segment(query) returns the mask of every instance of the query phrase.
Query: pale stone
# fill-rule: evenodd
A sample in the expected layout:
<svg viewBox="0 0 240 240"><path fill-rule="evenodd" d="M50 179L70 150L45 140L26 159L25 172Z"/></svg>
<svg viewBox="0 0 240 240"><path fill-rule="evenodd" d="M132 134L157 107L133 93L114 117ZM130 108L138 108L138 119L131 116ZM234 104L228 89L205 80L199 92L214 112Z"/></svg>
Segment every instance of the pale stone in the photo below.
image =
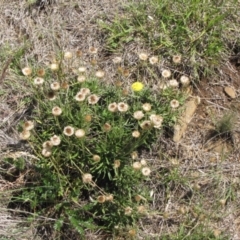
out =
<svg viewBox="0 0 240 240"><path fill-rule="evenodd" d="M224 88L224 92L231 98L234 98L232 99L236 98L236 93L234 88L232 87L228 87L228 86Z"/></svg>

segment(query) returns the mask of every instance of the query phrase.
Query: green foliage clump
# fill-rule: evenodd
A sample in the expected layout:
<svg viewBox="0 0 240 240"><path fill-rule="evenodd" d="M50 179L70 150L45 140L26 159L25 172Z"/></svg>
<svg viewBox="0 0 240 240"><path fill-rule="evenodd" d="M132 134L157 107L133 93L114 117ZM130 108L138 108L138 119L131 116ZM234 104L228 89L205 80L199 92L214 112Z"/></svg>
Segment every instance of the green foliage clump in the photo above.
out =
<svg viewBox="0 0 240 240"><path fill-rule="evenodd" d="M113 84L106 84L103 79L105 72L90 64L85 66L82 60L68 52L47 69L33 69L26 67L21 70L31 84L34 95L34 108L33 119L24 122L20 128L20 138L28 141L38 159L35 163L34 179L22 193L22 197L36 213L57 219L54 225L55 230L60 232L66 227L74 229L83 237L85 230L98 229L113 232L125 228L133 227L141 215L147 213L149 194L144 184L149 178L152 171L147 160L141 159L139 153L150 148L151 144L159 138L165 128L173 125L179 112L175 105L182 102L182 96L178 91L170 88L153 94L149 87L138 81L131 85L131 90L121 79ZM174 100L175 107L169 104Z"/></svg>

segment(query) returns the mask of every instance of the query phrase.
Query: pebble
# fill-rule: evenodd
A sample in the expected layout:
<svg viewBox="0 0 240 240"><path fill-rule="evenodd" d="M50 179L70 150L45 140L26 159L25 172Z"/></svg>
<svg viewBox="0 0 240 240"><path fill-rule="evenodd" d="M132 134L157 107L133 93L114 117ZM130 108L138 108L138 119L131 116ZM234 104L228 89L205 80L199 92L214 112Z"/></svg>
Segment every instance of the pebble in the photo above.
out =
<svg viewBox="0 0 240 240"><path fill-rule="evenodd" d="M234 88L232 87L231 87L228 86L224 88L224 92L231 98L233 99L236 98L236 92Z"/></svg>

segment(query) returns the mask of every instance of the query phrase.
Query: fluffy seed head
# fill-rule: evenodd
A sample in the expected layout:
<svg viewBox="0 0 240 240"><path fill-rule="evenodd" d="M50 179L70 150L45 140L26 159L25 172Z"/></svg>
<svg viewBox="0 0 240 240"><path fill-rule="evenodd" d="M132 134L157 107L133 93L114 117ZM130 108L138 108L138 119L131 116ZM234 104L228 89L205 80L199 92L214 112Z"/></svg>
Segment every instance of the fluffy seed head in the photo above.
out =
<svg viewBox="0 0 240 240"><path fill-rule="evenodd" d="M108 110L111 112L116 112L118 110L118 106L116 102L112 103L111 102L108 106Z"/></svg>
<svg viewBox="0 0 240 240"><path fill-rule="evenodd" d="M24 130L24 131L20 133L19 137L21 138L19 139L26 140L31 136L31 132L27 130Z"/></svg>
<svg viewBox="0 0 240 240"><path fill-rule="evenodd" d="M85 131L82 129L78 129L75 131L75 135L77 138L81 138L85 136Z"/></svg>
<svg viewBox="0 0 240 240"><path fill-rule="evenodd" d="M112 194L110 194L106 196L106 201L111 201L109 202L113 201L113 197L114 198Z"/></svg>
<svg viewBox="0 0 240 240"><path fill-rule="evenodd" d="M169 81L168 84L170 87L174 88L178 88L179 86L179 84L177 80L175 79L173 79Z"/></svg>
<svg viewBox="0 0 240 240"><path fill-rule="evenodd" d="M148 55L145 53L141 53L138 55L140 60L145 61L148 59Z"/></svg>
<svg viewBox="0 0 240 240"><path fill-rule="evenodd" d="M152 122L148 120L144 120L146 121L143 121L140 125L141 128L145 130L148 130L152 128Z"/></svg>
<svg viewBox="0 0 240 240"><path fill-rule="evenodd" d="M137 151L133 151L131 154L131 158L134 160L138 158L138 154Z"/></svg>
<svg viewBox="0 0 240 240"><path fill-rule="evenodd" d="M169 78L171 75L171 71L166 69L164 69L161 74L163 74L161 75L165 78Z"/></svg>
<svg viewBox="0 0 240 240"><path fill-rule="evenodd" d="M75 100L79 102L81 102L85 100L86 96L86 95L81 92L78 92L75 97Z"/></svg>
<svg viewBox="0 0 240 240"><path fill-rule="evenodd" d="M136 111L135 113L134 111L133 117L138 120L140 120L144 117L144 113L141 111Z"/></svg>
<svg viewBox="0 0 240 240"><path fill-rule="evenodd" d="M145 103L142 105L142 109L146 112L150 111L151 109L151 104L147 103Z"/></svg>
<svg viewBox="0 0 240 240"><path fill-rule="evenodd" d="M157 129L161 128L163 120L162 116L154 114L151 114L149 118L151 122L154 127L155 128L159 128Z"/></svg>
<svg viewBox="0 0 240 240"><path fill-rule="evenodd" d="M90 93L90 89L86 88L81 88L79 92L85 95L89 95Z"/></svg>
<svg viewBox="0 0 240 240"><path fill-rule="evenodd" d="M158 63L158 57L157 56L153 56L149 58L149 60L150 64L154 65L154 64Z"/></svg>
<svg viewBox="0 0 240 240"><path fill-rule="evenodd" d="M147 163L145 159L143 159L140 161L143 166L147 165Z"/></svg>
<svg viewBox="0 0 240 240"><path fill-rule="evenodd" d="M32 69L29 67L25 67L22 69L22 73L26 76L28 76L32 74Z"/></svg>
<svg viewBox="0 0 240 240"><path fill-rule="evenodd" d="M86 173L82 175L82 179L84 183L88 183L92 182L92 175L90 173Z"/></svg>
<svg viewBox="0 0 240 240"><path fill-rule="evenodd" d="M140 132L136 130L132 132L132 135L135 139L136 138L140 137Z"/></svg>
<svg viewBox="0 0 240 240"><path fill-rule="evenodd" d="M51 141L52 145L56 146L60 145L61 141L61 138L59 136L55 135L50 138L50 143Z"/></svg>
<svg viewBox="0 0 240 240"><path fill-rule="evenodd" d="M117 107L119 112L126 112L129 108L128 104L124 103L125 102L121 102L119 103L118 103Z"/></svg>
<svg viewBox="0 0 240 240"><path fill-rule="evenodd" d="M40 77L36 77L34 80L34 84L37 85L42 85L44 83L44 79Z"/></svg>
<svg viewBox="0 0 240 240"><path fill-rule="evenodd" d="M97 201L100 203L104 203L106 201L106 197L103 195L97 197Z"/></svg>
<svg viewBox="0 0 240 240"><path fill-rule="evenodd" d="M64 135L68 136L72 136L74 133L74 128L70 126L66 126L65 128L64 126L64 132L63 130Z"/></svg>
<svg viewBox="0 0 240 240"><path fill-rule="evenodd" d="M49 141L47 141L43 142L42 147L45 149L49 149L50 150L53 146L53 144L51 140Z"/></svg>
<svg viewBox="0 0 240 240"><path fill-rule="evenodd" d="M78 71L81 73L86 72L86 67L81 66L81 67L78 68Z"/></svg>
<svg viewBox="0 0 240 240"><path fill-rule="evenodd" d="M145 176L149 176L151 172L150 168L146 167L143 167L142 170L142 174Z"/></svg>
<svg viewBox="0 0 240 240"><path fill-rule="evenodd" d="M116 58L112 58L114 59L112 60L114 64L116 64L121 63L122 59L121 57L114 57Z"/></svg>
<svg viewBox="0 0 240 240"><path fill-rule="evenodd" d="M170 106L175 109L176 108L178 108L180 104L178 103L180 102L174 99L170 102Z"/></svg>
<svg viewBox="0 0 240 240"><path fill-rule="evenodd" d="M62 109L60 107L56 106L52 108L52 113L54 116L58 116L62 114Z"/></svg>
<svg viewBox="0 0 240 240"><path fill-rule="evenodd" d="M97 54L98 50L98 48L92 47L89 48L89 53L93 54Z"/></svg>
<svg viewBox="0 0 240 240"><path fill-rule="evenodd" d="M98 95L93 94L89 96L88 97L87 99L89 104L93 105L97 103L99 101L100 97L96 96Z"/></svg>
<svg viewBox="0 0 240 240"><path fill-rule="evenodd" d="M180 81L183 86L188 86L190 83L189 77L183 75L183 76L180 77Z"/></svg>
<svg viewBox="0 0 240 240"><path fill-rule="evenodd" d="M44 157L48 157L51 156L52 152L49 150L51 149L45 148L43 149L42 150L42 154Z"/></svg>
<svg viewBox="0 0 240 240"><path fill-rule="evenodd" d="M59 69L59 65L57 63L53 63L50 65L50 69L53 71L57 71Z"/></svg>
<svg viewBox="0 0 240 240"><path fill-rule="evenodd" d="M119 168L121 164L120 160L114 160L113 168L114 167L115 168Z"/></svg>
<svg viewBox="0 0 240 240"><path fill-rule="evenodd" d="M133 169L136 170L140 170L142 166L140 162L134 162L132 165Z"/></svg>
<svg viewBox="0 0 240 240"><path fill-rule="evenodd" d="M173 62L177 64L181 63L181 59L182 59L181 55L174 55L172 59Z"/></svg>
<svg viewBox="0 0 240 240"><path fill-rule="evenodd" d="M25 122L24 122L23 126L24 130L30 131L31 130L34 128L34 122L32 121L27 121Z"/></svg>
<svg viewBox="0 0 240 240"><path fill-rule="evenodd" d="M93 154L93 160L94 162L98 162L102 159L101 158L100 156L95 154L94 156Z"/></svg>
<svg viewBox="0 0 240 240"><path fill-rule="evenodd" d="M133 209L130 207L126 207L125 209L125 213L123 214L127 215L131 215Z"/></svg>
<svg viewBox="0 0 240 240"><path fill-rule="evenodd" d="M54 91L56 91L60 89L60 87L61 87L59 82L55 81L56 82L51 83L50 88Z"/></svg>
<svg viewBox="0 0 240 240"><path fill-rule="evenodd" d="M85 76L81 75L79 77L78 75L77 81L81 83L84 82L85 82L86 78Z"/></svg>
<svg viewBox="0 0 240 240"><path fill-rule="evenodd" d="M96 72L95 75L97 78L103 78L105 76L105 72L101 70L100 70Z"/></svg>
<svg viewBox="0 0 240 240"><path fill-rule="evenodd" d="M110 131L112 127L111 126L109 123L105 123L103 126L103 131L108 132Z"/></svg>
<svg viewBox="0 0 240 240"><path fill-rule="evenodd" d="M68 51L64 53L64 58L67 59L71 59L73 56L72 52Z"/></svg>

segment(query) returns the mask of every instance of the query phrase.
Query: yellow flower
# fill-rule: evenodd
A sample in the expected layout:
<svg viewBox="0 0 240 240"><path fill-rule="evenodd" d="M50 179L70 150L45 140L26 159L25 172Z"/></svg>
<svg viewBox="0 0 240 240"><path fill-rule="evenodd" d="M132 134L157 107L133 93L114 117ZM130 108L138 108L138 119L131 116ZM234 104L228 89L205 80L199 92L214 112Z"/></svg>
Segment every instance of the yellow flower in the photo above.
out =
<svg viewBox="0 0 240 240"><path fill-rule="evenodd" d="M136 92L141 91L143 89L144 85L140 82L134 82L131 86L132 90Z"/></svg>

